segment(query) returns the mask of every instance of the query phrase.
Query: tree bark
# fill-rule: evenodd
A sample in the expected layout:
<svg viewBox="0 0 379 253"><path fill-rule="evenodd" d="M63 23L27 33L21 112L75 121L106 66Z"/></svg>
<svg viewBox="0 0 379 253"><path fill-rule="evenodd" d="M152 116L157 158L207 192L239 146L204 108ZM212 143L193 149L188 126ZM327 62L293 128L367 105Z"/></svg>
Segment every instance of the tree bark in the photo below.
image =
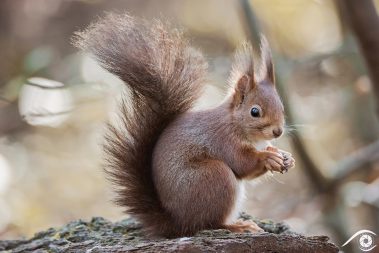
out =
<svg viewBox="0 0 379 253"><path fill-rule="evenodd" d="M126 219L122 221L113 223L102 218L93 218L89 223L81 220L72 222L60 228L51 228L45 231L35 234L35 236L28 240L22 240L0 241L0 251L21 252L110 252L142 252L146 253L151 252L257 252L261 253L276 252L307 253L314 252L322 253L337 252L339 251L335 245L329 242L329 238L325 236L316 236L308 237L291 232L288 226L283 223L277 223L267 220L261 221L255 220L257 224L265 230L265 233L255 234L247 233L239 234L233 233L227 230L209 230L203 231L192 237L188 237L173 239L149 239L143 236L140 224L131 219ZM245 215L243 218L251 218Z"/></svg>

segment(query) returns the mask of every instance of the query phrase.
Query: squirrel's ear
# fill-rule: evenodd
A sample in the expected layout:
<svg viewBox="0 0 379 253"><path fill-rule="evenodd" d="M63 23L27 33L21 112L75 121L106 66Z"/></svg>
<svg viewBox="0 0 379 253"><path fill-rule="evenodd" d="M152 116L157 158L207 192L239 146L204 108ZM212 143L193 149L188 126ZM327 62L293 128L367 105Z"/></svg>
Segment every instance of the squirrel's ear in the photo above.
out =
<svg viewBox="0 0 379 253"><path fill-rule="evenodd" d="M275 84L275 78L274 67L272 59L272 55L270 47L266 38L262 33L261 38L261 68L260 79L269 81L270 83Z"/></svg>
<svg viewBox="0 0 379 253"><path fill-rule="evenodd" d="M255 84L254 79L245 74L239 79L235 87L234 93L233 96L233 105L235 106L239 106L244 100L249 91L255 87Z"/></svg>

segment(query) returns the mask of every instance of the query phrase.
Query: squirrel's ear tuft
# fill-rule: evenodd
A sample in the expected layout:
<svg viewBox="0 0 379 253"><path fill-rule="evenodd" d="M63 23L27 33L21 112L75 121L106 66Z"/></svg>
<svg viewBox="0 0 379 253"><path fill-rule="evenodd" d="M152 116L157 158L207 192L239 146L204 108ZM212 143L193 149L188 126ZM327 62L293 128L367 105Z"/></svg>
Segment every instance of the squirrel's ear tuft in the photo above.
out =
<svg viewBox="0 0 379 253"><path fill-rule="evenodd" d="M272 59L272 55L270 47L266 38L262 33L261 36L261 40L260 44L261 50L261 62L260 79L262 80L266 80L273 84L275 84L275 78L274 67Z"/></svg>
<svg viewBox="0 0 379 253"><path fill-rule="evenodd" d="M253 56L253 50L251 44L247 42L245 42L238 48L235 54L231 72L229 78L229 83L232 88L233 86L233 104L238 105L243 102L243 100L247 93L254 88L256 84L254 71Z"/></svg>

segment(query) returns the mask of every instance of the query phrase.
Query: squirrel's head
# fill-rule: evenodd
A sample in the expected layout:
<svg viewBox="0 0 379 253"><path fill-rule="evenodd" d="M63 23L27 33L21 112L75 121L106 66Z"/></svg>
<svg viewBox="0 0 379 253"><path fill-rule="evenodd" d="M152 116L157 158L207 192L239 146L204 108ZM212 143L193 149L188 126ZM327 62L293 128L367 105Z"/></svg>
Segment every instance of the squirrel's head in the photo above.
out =
<svg viewBox="0 0 379 253"><path fill-rule="evenodd" d="M236 53L234 62L230 78L230 82L233 87L233 94L230 101L230 109L232 110L233 124L237 124L248 140L268 140L280 137L284 130L284 110L283 105L275 87L274 69L270 50L266 40L262 35L261 44L261 68L260 72L257 76L254 71L253 58L253 51L250 43L245 43Z"/></svg>

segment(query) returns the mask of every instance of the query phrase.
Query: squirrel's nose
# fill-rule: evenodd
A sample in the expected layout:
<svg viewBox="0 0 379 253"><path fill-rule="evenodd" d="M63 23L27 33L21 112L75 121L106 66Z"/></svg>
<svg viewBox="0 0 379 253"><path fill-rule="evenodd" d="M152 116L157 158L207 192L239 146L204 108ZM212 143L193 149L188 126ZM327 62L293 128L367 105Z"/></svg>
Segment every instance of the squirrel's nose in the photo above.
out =
<svg viewBox="0 0 379 253"><path fill-rule="evenodd" d="M283 132L283 129L280 127L275 129L274 128L273 133L274 137L277 138L281 136Z"/></svg>

